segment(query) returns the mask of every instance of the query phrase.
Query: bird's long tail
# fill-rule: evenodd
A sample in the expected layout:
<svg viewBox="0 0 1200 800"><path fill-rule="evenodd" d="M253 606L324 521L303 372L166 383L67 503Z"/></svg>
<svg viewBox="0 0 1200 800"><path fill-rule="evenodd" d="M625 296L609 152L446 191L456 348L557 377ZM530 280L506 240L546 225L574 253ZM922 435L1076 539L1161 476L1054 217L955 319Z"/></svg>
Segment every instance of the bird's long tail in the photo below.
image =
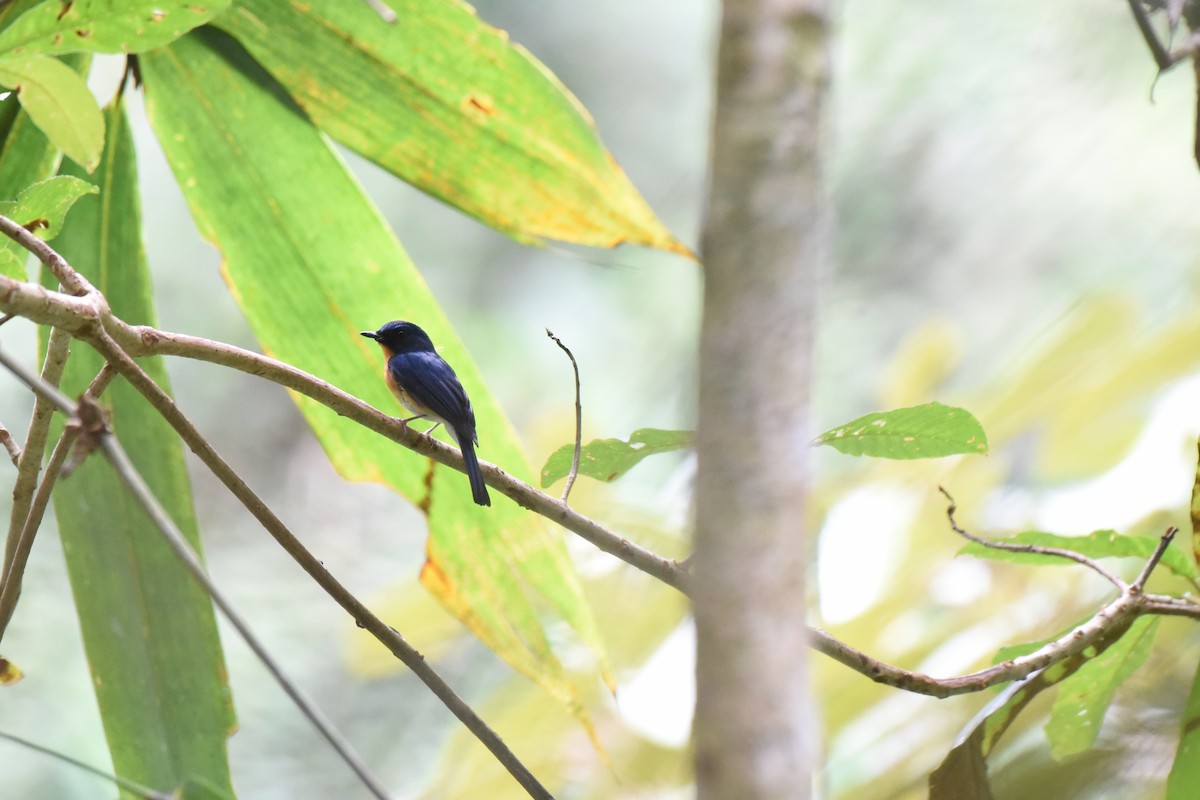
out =
<svg viewBox="0 0 1200 800"><path fill-rule="evenodd" d="M490 506L491 502L474 449L472 442L466 437L462 437L460 444L465 466L472 492L474 503L483 506Z"/></svg>

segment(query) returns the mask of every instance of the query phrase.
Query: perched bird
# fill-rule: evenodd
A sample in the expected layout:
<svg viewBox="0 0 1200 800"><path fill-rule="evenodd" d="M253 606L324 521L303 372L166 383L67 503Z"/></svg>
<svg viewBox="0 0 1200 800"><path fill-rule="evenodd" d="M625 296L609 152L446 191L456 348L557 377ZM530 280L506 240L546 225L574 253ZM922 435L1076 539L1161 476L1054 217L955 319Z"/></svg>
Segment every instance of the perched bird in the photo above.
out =
<svg viewBox="0 0 1200 800"><path fill-rule="evenodd" d="M385 381L400 403L415 415L402 422L425 418L435 422L429 433L442 423L461 449L474 500L480 506L490 506L490 500L474 449L478 442L474 413L466 393L453 369L436 351L427 334L415 324L405 321L391 321L376 331L365 331L360 334L379 343L386 358Z"/></svg>

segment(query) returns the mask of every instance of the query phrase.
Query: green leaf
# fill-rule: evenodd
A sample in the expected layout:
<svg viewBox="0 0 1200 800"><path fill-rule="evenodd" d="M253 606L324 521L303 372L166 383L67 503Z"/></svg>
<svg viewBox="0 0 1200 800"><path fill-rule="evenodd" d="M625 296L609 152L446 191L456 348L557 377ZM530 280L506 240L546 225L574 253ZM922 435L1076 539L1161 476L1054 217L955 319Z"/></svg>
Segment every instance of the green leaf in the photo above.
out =
<svg viewBox="0 0 1200 800"><path fill-rule="evenodd" d="M986 760L1022 711L1043 691L1065 682L1124 641L1132 625L1115 632L1113 637L1099 644L1092 653L1078 653L1033 674L1024 681L1009 685L977 715L979 721L968 736L948 753L946 758L930 777L930 800L959 800L963 798L992 798L986 770ZM1012 646L1001 650L995 659L997 663L1036 651L1053 639Z"/></svg>
<svg viewBox="0 0 1200 800"><path fill-rule="evenodd" d="M602 144L590 116L560 81L524 49L509 42L507 34L480 21L469 6L457 0L392 0L398 21L388 25L364 2L317 0L301 3L272 0L244 0L214 22L235 36L284 87L316 125L334 138L408 182L496 228L524 241L536 236L608 248L626 242L688 253L661 223Z"/></svg>
<svg viewBox="0 0 1200 800"><path fill-rule="evenodd" d="M613 481L648 456L691 447L694 440L694 431L663 430L646 428L633 431L628 442L617 439L600 439L592 441L582 447L580 457L579 474L607 482ZM549 457L542 469L541 484L544 489L569 474L574 454L574 443L562 446Z"/></svg>
<svg viewBox="0 0 1200 800"><path fill-rule="evenodd" d="M206 28L141 58L149 118L203 236L220 248L225 276L236 299L265 349L272 355L357 394L380 409L401 412L382 379L383 358L377 346L357 334L398 317L418 321L454 367L474 403L483 454L517 475L529 474L519 441L415 267L331 146L233 40L224 34ZM491 509L473 504L464 474L433 463L300 395L292 395L335 467L347 479L383 482L428 513L428 559L421 577L428 587L495 651L569 705L575 702L575 691L552 651L540 617L542 597L569 622L593 649L604 652L561 536L549 532L542 521L499 496Z"/></svg>
<svg viewBox="0 0 1200 800"><path fill-rule="evenodd" d="M1166 800L1194 800L1196 787L1200 785L1200 665L1199 663L1191 685L1189 695L1180 722L1180 739L1167 781Z"/></svg>
<svg viewBox="0 0 1200 800"><path fill-rule="evenodd" d="M8 97L0 101L0 187L9 194L18 189L53 176L58 164L60 154L22 108L15 93L11 93ZM82 54L64 57L63 62L80 74L86 74L92 56ZM15 3L0 7L0 19Z"/></svg>
<svg viewBox="0 0 1200 800"><path fill-rule="evenodd" d="M7 216L47 241L55 237L61 229L67 213L77 200L86 195L98 193L98 187L82 179L67 175L59 175L26 187L17 197Z"/></svg>
<svg viewBox="0 0 1200 800"><path fill-rule="evenodd" d="M1160 543L1159 537L1123 535L1111 530L1098 530L1086 536L1066 536L1037 531L1025 531L1002 541L1006 543L1068 550L1090 558L1125 557L1148 559ZM1061 556L1032 552L1017 552L987 547L971 542L960 550L958 554L1013 563L1049 565L1069 565L1077 563ZM1194 581L1200 575L1194 563L1179 548L1169 547L1164 553L1160 563L1179 576Z"/></svg>
<svg viewBox="0 0 1200 800"><path fill-rule="evenodd" d="M95 99L81 76L62 62L48 56L33 55L20 57L7 57L0 59L0 85L16 90L22 106L29 116L54 145L90 171L96 167L104 141L103 119Z"/></svg>
<svg viewBox="0 0 1200 800"><path fill-rule="evenodd" d="M46 0L24 13L0 33L0 56L23 54L50 54L76 52L112 53L137 53L167 44L187 32L203 24L230 6L232 0L71 0Z"/></svg>
<svg viewBox="0 0 1200 800"><path fill-rule="evenodd" d="M94 454L53 492L57 519L105 733L117 773L147 786L169 787L197 778L232 796L225 743L235 724L212 601L181 565L102 456ZM155 317L148 269L143 250L133 141L122 111L118 105L106 111L109 135L96 177L102 196L81 200L56 244L58 249L105 294L115 314L134 324L153 324ZM101 400L111 415L111 426L155 494L198 552L200 544L187 471L179 440L170 427L128 383L116 380ZM83 391L103 363L90 348L76 346L67 364L63 387L72 396ZM161 385L169 390L164 363L152 357L139 363Z"/></svg>
<svg viewBox="0 0 1200 800"><path fill-rule="evenodd" d="M15 201L0 202L0 212L27 228L44 240L50 240L60 231L67 212L79 197L97 192L97 187L78 178L67 176L57 176L30 186L20 193ZM24 268L27 251L9 237L0 237L0 273L22 280L26 279Z"/></svg>
<svg viewBox="0 0 1200 800"><path fill-rule="evenodd" d="M813 441L818 445L829 445L846 454L897 459L930 458L961 454L986 454L988 450L986 435L978 421L966 410L933 402L924 405L869 414L826 432Z"/></svg>
<svg viewBox="0 0 1200 800"><path fill-rule="evenodd" d="M1084 663L1077 671L1062 683L1045 730L1049 739L1052 757L1059 760L1089 749L1095 741L1103 718L1119 686L1147 660L1161 617L1139 617L1123 635L1100 654Z"/></svg>

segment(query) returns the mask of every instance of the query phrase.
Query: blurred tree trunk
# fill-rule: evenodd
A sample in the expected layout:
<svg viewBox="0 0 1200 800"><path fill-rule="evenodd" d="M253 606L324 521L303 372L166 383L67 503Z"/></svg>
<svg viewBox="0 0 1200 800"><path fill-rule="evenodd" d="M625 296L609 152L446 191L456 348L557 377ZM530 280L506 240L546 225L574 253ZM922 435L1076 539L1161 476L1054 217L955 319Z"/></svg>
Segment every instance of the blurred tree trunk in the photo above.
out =
<svg viewBox="0 0 1200 800"><path fill-rule="evenodd" d="M821 152L829 77L832 0L725 0L721 25L709 192L702 243L706 283L701 341L694 602L698 641L695 731L697 785L699 800L809 797L816 744L816 714L810 697L805 628L805 496L808 485L808 411L816 285L828 238Z"/></svg>

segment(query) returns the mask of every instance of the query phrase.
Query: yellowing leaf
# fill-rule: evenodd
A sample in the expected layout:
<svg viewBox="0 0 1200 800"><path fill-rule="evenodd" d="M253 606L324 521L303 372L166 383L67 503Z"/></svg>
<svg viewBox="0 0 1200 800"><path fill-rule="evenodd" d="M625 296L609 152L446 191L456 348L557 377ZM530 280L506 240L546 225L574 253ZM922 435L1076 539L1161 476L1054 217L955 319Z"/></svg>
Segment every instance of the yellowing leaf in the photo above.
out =
<svg viewBox="0 0 1200 800"><path fill-rule="evenodd" d="M272 355L353 392L379 408L398 414L401 410L381 378L383 358L377 346L357 334L399 317L420 322L460 377L474 405L483 455L518 475L528 475L521 446L419 273L326 139L280 95L276 86L225 33L207 28L141 58L149 116L202 234L222 251L225 278L261 343ZM498 496L490 509L473 504L464 474L435 464L302 396L294 398L337 470L348 479L380 481L428 512L428 585L498 654L561 698L574 693L547 639L541 615L546 604L565 619L596 652L604 652L561 536L549 533L544 522Z"/></svg>
<svg viewBox="0 0 1200 800"><path fill-rule="evenodd" d="M552 73L524 49L509 42L507 34L480 21L469 6L457 0L392 0L398 21L388 25L364 2L341 0L244 0L214 22L236 37L287 90L317 126L342 143L414 185L498 229L525 241L535 236L607 248L626 242L690 254L665 228L603 146L588 113Z"/></svg>

